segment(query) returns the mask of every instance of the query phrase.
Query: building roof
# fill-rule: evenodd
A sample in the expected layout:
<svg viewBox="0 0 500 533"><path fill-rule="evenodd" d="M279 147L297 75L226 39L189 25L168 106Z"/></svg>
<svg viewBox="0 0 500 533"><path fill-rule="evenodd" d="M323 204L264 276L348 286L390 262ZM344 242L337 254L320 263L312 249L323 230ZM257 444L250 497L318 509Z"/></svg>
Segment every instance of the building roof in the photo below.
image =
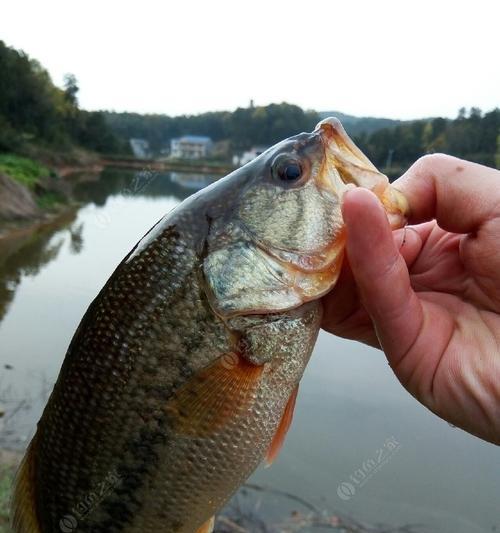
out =
<svg viewBox="0 0 500 533"><path fill-rule="evenodd" d="M207 136L191 135L185 135L176 140L187 142L200 143L207 143L211 142L211 138Z"/></svg>

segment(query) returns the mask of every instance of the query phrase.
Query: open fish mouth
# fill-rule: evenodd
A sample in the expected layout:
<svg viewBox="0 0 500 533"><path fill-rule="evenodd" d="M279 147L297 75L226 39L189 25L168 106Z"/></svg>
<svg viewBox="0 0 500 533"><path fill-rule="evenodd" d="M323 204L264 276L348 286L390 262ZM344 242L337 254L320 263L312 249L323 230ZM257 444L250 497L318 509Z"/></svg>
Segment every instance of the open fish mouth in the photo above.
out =
<svg viewBox="0 0 500 533"><path fill-rule="evenodd" d="M320 121L314 130L320 134L325 150L325 158L324 167L318 178L318 182L321 187L334 191L338 194L354 187L362 187L370 190L377 195L386 210L392 229L400 228L406 225L409 211L409 207L406 198L396 189L391 186L387 177L381 173L349 137L338 119L331 117Z"/></svg>

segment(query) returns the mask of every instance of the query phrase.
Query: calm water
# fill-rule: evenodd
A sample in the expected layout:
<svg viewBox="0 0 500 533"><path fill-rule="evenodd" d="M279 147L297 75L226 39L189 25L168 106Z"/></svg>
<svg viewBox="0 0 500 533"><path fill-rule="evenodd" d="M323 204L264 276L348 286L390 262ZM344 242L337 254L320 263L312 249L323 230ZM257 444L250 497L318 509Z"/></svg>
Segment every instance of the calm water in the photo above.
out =
<svg viewBox="0 0 500 533"><path fill-rule="evenodd" d="M417 404L398 384L381 352L322 333L302 382L294 422L283 451L272 468L257 471L251 482L289 492L305 499L321 509L340 512L371 523L383 522L395 525L424 524L423 531L475 533L500 530L500 458L499 449L448 425ZM0 248L0 407L8 413L0 422L0 439L4 446L23 447L32 434L44 402L56 376L68 344L86 308L124 255L159 218L196 189L206 184L206 178L179 174L151 176L107 170L100 179L90 178L77 186L76 193L83 206L56 226L9 242ZM304 511L300 504L262 494L257 513L262 517L278 520L293 509Z"/></svg>

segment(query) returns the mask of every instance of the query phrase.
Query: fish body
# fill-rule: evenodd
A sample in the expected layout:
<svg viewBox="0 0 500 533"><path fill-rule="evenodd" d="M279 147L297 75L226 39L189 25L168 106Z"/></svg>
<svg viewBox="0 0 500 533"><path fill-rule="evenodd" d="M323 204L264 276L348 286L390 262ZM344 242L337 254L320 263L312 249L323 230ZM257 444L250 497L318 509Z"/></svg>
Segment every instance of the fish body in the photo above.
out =
<svg viewBox="0 0 500 533"><path fill-rule="evenodd" d="M342 196L350 186L366 186L379 195L395 225L403 223L404 201L350 140L336 119L326 119L311 133L304 133L281 142L245 166L189 198L158 222L125 258L88 309L71 342L55 386L18 474L13 502L13 528L16 533L82 532L103 533L198 533L211 531L213 516L264 459L275 459L291 421L298 385L311 353L321 324L321 296L334 286L341 268L345 238L340 208Z"/></svg>

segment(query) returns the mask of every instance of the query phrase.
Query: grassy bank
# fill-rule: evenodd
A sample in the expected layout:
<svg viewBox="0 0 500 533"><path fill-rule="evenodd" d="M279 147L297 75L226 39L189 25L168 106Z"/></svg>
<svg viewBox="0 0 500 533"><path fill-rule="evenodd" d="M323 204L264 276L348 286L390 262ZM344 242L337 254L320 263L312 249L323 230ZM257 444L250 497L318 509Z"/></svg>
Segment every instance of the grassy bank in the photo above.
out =
<svg viewBox="0 0 500 533"><path fill-rule="evenodd" d="M25 186L33 191L42 178L48 178L51 174L48 168L37 162L31 159L12 154L0 154L0 173L4 173L6 174L20 184Z"/></svg>
<svg viewBox="0 0 500 533"><path fill-rule="evenodd" d="M34 159L4 152L0 157L0 174L1 178L0 189L0 219L6 221L18 219L30 220L42 216L48 212L55 212L70 202L70 189L64 181L60 179L55 171Z"/></svg>

